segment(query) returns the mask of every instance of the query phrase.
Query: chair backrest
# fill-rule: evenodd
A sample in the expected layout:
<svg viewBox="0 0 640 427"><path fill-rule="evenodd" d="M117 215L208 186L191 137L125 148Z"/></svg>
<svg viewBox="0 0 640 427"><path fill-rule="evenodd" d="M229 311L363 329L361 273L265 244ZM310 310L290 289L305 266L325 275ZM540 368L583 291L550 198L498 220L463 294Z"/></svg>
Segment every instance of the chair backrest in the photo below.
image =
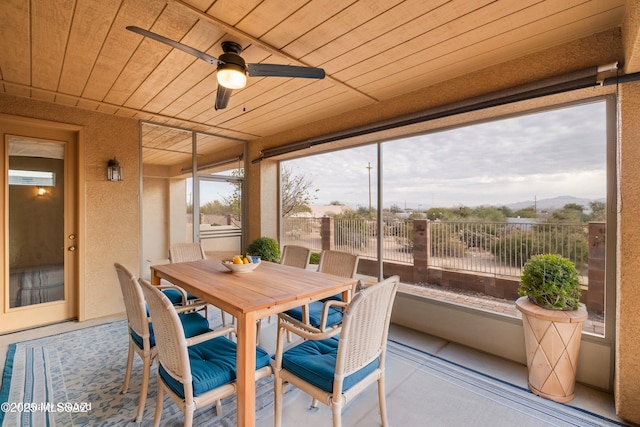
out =
<svg viewBox="0 0 640 427"><path fill-rule="evenodd" d="M131 330L141 337L145 343L149 341L150 334L147 314L145 300L143 293L137 278L125 267L118 263L114 263L124 300L128 323Z"/></svg>
<svg viewBox="0 0 640 427"><path fill-rule="evenodd" d="M340 381L340 389L344 378L362 368L380 356L380 365L384 367L384 359L389 326L393 304L398 286L399 276L393 276L374 285L362 289L355 294L344 313L336 363L335 379Z"/></svg>
<svg viewBox="0 0 640 427"><path fill-rule="evenodd" d="M325 250L321 252L319 263L318 271L321 272L348 278L354 278L357 271L359 256L351 254L347 252L332 250Z"/></svg>
<svg viewBox="0 0 640 427"><path fill-rule="evenodd" d="M201 244L197 242L193 243L180 243L174 244L170 247L169 254L169 258L171 263L185 262L201 260L206 258L204 251Z"/></svg>
<svg viewBox="0 0 640 427"><path fill-rule="evenodd" d="M284 245L282 255L280 261L281 264L305 269L308 265L310 260L311 250L306 247L294 245Z"/></svg>
<svg viewBox="0 0 640 427"><path fill-rule="evenodd" d="M166 372L184 385L185 396L192 395L192 390L187 389L192 386L192 381L186 340L183 328L178 315L170 300L158 289L145 280L140 280L141 287L147 302L153 323L154 334L158 351L158 361Z"/></svg>

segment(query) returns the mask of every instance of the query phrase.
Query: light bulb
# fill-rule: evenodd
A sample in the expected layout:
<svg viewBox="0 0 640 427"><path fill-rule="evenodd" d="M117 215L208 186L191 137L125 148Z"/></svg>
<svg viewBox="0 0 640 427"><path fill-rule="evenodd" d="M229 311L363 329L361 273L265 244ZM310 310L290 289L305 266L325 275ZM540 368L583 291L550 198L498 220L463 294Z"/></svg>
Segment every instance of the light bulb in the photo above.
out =
<svg viewBox="0 0 640 427"><path fill-rule="evenodd" d="M226 64L223 68L219 68L217 72L217 80L219 84L227 88L232 89L240 89L245 87L247 79L245 72L235 68L232 64Z"/></svg>

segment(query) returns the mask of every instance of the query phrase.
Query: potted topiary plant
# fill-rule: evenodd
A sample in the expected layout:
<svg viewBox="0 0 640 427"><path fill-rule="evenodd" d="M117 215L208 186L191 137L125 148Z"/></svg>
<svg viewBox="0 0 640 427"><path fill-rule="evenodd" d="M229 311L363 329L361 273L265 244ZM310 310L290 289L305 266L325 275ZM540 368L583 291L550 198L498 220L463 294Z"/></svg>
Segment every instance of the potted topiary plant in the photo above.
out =
<svg viewBox="0 0 640 427"><path fill-rule="evenodd" d="M267 237L259 237L252 242L247 248L247 254L254 256L259 256L262 260L272 262L279 262L280 256L280 251L279 246L277 241L271 238Z"/></svg>
<svg viewBox="0 0 640 427"><path fill-rule="evenodd" d="M522 314L527 361L529 389L535 394L559 402L567 402L573 400L575 387L575 379L581 339L582 325L587 318L585 305L580 303L581 292L578 273L573 262L556 254L533 255L523 267L518 293L521 297L516 302L516 306Z"/></svg>

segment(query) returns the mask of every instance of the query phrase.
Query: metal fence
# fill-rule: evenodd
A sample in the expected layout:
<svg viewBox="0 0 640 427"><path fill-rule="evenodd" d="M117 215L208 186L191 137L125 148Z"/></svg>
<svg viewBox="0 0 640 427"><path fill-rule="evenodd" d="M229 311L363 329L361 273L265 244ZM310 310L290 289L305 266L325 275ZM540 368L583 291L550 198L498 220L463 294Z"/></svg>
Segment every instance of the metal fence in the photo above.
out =
<svg viewBox="0 0 640 427"><path fill-rule="evenodd" d="M322 248L321 225L321 218L293 218L283 218L282 225L283 245L298 245L308 247L315 251L320 252Z"/></svg>
<svg viewBox="0 0 640 427"><path fill-rule="evenodd" d="M557 253L572 261L582 276L586 276L588 269L588 224L560 224L447 222L431 222L431 254L430 265L443 268L470 271L509 276L520 276L521 268L530 256L543 253Z"/></svg>
<svg viewBox="0 0 640 427"><path fill-rule="evenodd" d="M522 266L531 255L542 253L558 253L574 262L581 276L586 276L588 267L588 225L582 224L487 223L431 221L430 226L430 241L426 243L430 249L429 265L441 268L508 276L519 276ZM377 225L375 220L359 219L334 219L333 243L335 248L365 257L375 258L377 254ZM413 263L413 220L385 219L382 239L384 260L403 263ZM309 247L319 252L322 247L321 218L285 218L283 222L283 244L296 244Z"/></svg>

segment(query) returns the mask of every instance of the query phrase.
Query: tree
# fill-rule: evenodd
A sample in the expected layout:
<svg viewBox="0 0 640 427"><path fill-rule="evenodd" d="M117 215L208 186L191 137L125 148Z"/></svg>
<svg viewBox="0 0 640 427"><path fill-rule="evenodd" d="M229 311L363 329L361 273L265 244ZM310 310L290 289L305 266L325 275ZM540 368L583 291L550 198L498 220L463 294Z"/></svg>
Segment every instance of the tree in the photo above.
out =
<svg viewBox="0 0 640 427"><path fill-rule="evenodd" d="M282 213L283 217L287 217L295 213L311 211L308 205L317 198L311 191L312 181L303 175L294 175L291 169L283 165L281 171ZM231 211L235 214L240 214L240 209L242 192L240 182L234 181L235 188L232 195L223 199L224 203L230 207ZM232 172L233 177L241 177L245 174L243 169L237 169ZM313 192L320 191L316 188Z"/></svg>
<svg viewBox="0 0 640 427"><path fill-rule="evenodd" d="M497 209L503 213L503 217L513 217L513 210L506 206L501 206L497 208Z"/></svg>
<svg viewBox="0 0 640 427"><path fill-rule="evenodd" d="M233 181L234 191L232 195L228 197L223 198L224 203L229 206L231 213L239 217L241 210L241 206L242 186L241 181ZM232 176L237 177L244 177L244 169L236 169L232 171Z"/></svg>
<svg viewBox="0 0 640 427"><path fill-rule="evenodd" d="M604 221L606 218L606 204L603 202L598 201L594 201L590 203L590 205L592 212L591 216L593 221Z"/></svg>
<svg viewBox="0 0 640 427"><path fill-rule="evenodd" d="M396 204L392 204L389 209L390 212L394 214L396 214L402 212L402 209Z"/></svg>
<svg viewBox="0 0 640 427"><path fill-rule="evenodd" d="M361 217L362 218L370 218L368 219L376 218L377 214L377 210L374 208L370 209L367 207L363 206L359 206L355 212L357 216Z"/></svg>
<svg viewBox="0 0 640 427"><path fill-rule="evenodd" d="M200 213L205 214L218 215L222 216L228 214L230 211L230 207L221 203L218 199L213 201L210 201L200 207Z"/></svg>
<svg viewBox="0 0 640 427"><path fill-rule="evenodd" d="M433 207L425 211L426 218L432 220L441 220L439 221L451 220L452 216L450 208L438 207Z"/></svg>
<svg viewBox="0 0 640 427"><path fill-rule="evenodd" d="M537 214L536 210L534 206L531 206L517 210L513 212L513 216L517 218L537 218Z"/></svg>
<svg viewBox="0 0 640 427"><path fill-rule="evenodd" d="M547 222L578 223L584 222L587 218L583 211L584 207L575 203L566 204L562 209L553 211L551 217L547 219Z"/></svg>
<svg viewBox="0 0 640 427"><path fill-rule="evenodd" d="M318 189L312 190L312 181L307 177L303 175L294 175L291 168L283 164L281 168L281 185L282 217L288 217L296 213L310 211L309 204L318 198L313 193L320 191Z"/></svg>
<svg viewBox="0 0 640 427"><path fill-rule="evenodd" d="M492 206L479 206L473 209L472 218L476 218L480 221L499 222L505 222L505 211L499 208Z"/></svg>
<svg viewBox="0 0 640 427"><path fill-rule="evenodd" d="M465 219L470 217L472 213L472 209L466 206L460 205L457 209L457 213L461 218Z"/></svg>

